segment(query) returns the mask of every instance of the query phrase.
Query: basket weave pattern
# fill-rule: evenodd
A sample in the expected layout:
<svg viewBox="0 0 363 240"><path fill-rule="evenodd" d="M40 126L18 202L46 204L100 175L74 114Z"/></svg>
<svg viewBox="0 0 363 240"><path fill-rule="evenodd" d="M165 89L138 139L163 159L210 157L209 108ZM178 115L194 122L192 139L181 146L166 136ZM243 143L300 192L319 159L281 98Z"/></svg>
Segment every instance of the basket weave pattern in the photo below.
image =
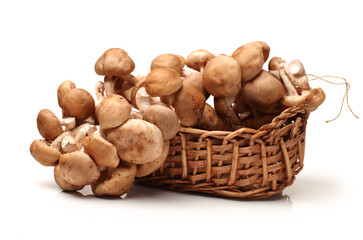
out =
<svg viewBox="0 0 363 240"><path fill-rule="evenodd" d="M182 128L176 137L171 140L169 155L162 167L147 177L137 179L138 182L172 190L183 191L195 191L237 198L265 198L281 192L286 187L293 183L296 175L302 170L303 166L305 143L305 131L309 112L302 106L288 108L278 116L269 124L265 125L258 130L247 128L242 128L233 132L225 131L211 131L189 128Z"/></svg>

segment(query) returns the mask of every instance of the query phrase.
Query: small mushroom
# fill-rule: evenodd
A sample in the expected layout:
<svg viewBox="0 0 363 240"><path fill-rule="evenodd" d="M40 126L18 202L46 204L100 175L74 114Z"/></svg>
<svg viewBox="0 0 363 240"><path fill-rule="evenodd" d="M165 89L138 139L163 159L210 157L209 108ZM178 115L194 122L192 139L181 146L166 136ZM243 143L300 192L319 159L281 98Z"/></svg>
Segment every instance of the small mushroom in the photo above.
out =
<svg viewBox="0 0 363 240"><path fill-rule="evenodd" d="M214 100L214 104L215 110L219 117L223 118L224 119L228 119L228 120L231 124L233 128L233 129L237 129L241 127L242 126L241 123L240 119L237 113L234 111L233 107L234 101L235 103L235 98L216 98L215 96Z"/></svg>
<svg viewBox="0 0 363 240"><path fill-rule="evenodd" d="M162 134L164 140L168 140L176 136L176 135L180 129L180 125L178 117L174 111L167 107L163 105L158 104L154 104L145 109L142 113L142 119L155 125L159 128Z"/></svg>
<svg viewBox="0 0 363 240"><path fill-rule="evenodd" d="M93 125L86 123L81 125L69 132L70 134L67 132L61 135L56 139L54 141L52 144L56 144L57 141L59 141L58 138L61 139L61 148L63 152L68 153L76 151L81 149L82 147L82 142L85 137L90 135L94 133L97 129L97 127ZM62 135L64 135L63 139L62 140Z"/></svg>
<svg viewBox="0 0 363 240"><path fill-rule="evenodd" d="M90 156L85 153L81 151L75 151L73 152L64 154L60 157L59 162L59 166L61 174L65 181L69 182L71 184L79 186L83 185L87 185L93 183L99 178L100 174L100 170Z"/></svg>
<svg viewBox="0 0 363 240"><path fill-rule="evenodd" d="M47 109L43 109L38 113L37 120L37 124L38 130L41 136L46 139L50 141L52 141L64 132L63 131L61 124L59 120L53 112Z"/></svg>
<svg viewBox="0 0 363 240"><path fill-rule="evenodd" d="M179 75L181 74L181 70L183 67L182 63L179 57L176 55L170 53L168 54L164 54L160 55L153 59L150 67L150 71L152 71L158 68L167 68L174 69Z"/></svg>
<svg viewBox="0 0 363 240"><path fill-rule="evenodd" d="M161 131L155 125L143 120L137 119L129 119L122 125L114 129L110 129L107 133L107 140L111 143L116 146L118 153L119 157L123 160L132 163L139 164L143 164L151 161L155 159L161 155L163 147L163 139Z"/></svg>
<svg viewBox="0 0 363 240"><path fill-rule="evenodd" d="M203 72L203 70L205 67L208 61L216 57L214 55L208 51L203 49L198 49L200 50L197 50L188 55L188 56L186 59L186 64L188 67L200 72Z"/></svg>
<svg viewBox="0 0 363 240"><path fill-rule="evenodd" d="M153 70L146 76L145 87L146 91L151 97L155 97L167 95L170 95L174 93L180 89L182 85L182 80L180 76L174 69L168 68L157 68Z"/></svg>
<svg viewBox="0 0 363 240"><path fill-rule="evenodd" d="M63 118L59 120L61 125L64 126L66 131L68 131L74 129L76 126L76 118L74 117L66 117L64 118Z"/></svg>
<svg viewBox="0 0 363 240"><path fill-rule="evenodd" d="M320 88L314 88L316 89L312 89L313 97L312 101L309 103L308 108L309 106L309 111L315 111L325 100L325 95L324 91Z"/></svg>
<svg viewBox="0 0 363 240"><path fill-rule="evenodd" d="M92 187L92 191L95 196L104 196L119 197L124 194L128 192L131 188L136 174L137 168L135 164L132 164L124 162L119 167L113 170L109 173L107 169L102 172L101 176L98 181L91 185Z"/></svg>
<svg viewBox="0 0 363 240"><path fill-rule="evenodd" d="M131 106L126 99L119 95L114 94L105 98L96 106L95 110L95 114L101 128L105 130L117 127L124 123L128 118L130 114L131 110Z"/></svg>
<svg viewBox="0 0 363 240"><path fill-rule="evenodd" d="M66 80L61 83L57 90L58 105L62 108L64 107L60 104L62 104L62 100L63 98L71 89L76 88L76 87L75 83L69 80Z"/></svg>
<svg viewBox="0 0 363 240"><path fill-rule="evenodd" d="M169 140L165 140L164 142L163 151L161 155L153 161L140 165L137 166L137 170L136 177L143 177L148 175L160 168L164 163L167 158L169 152L170 142Z"/></svg>
<svg viewBox="0 0 363 240"><path fill-rule="evenodd" d="M54 169L54 178L56 183L62 190L67 191L76 191L80 190L84 188L84 185L79 186L75 185L72 184L66 181L63 177L60 170L59 163Z"/></svg>
<svg viewBox="0 0 363 240"><path fill-rule="evenodd" d="M68 116L72 116L78 119L84 119L92 115L95 107L95 102L91 94L85 90L83 89L77 88L73 88L64 96L61 103L62 107L62 108Z"/></svg>
<svg viewBox="0 0 363 240"><path fill-rule="evenodd" d="M241 87L241 69L239 64L234 58L224 55L219 55L209 61L204 69L203 74L203 83L204 87L209 93L215 97L226 97L231 98L236 96L238 92Z"/></svg>
<svg viewBox="0 0 363 240"><path fill-rule="evenodd" d="M85 151L96 163L99 166L114 168L118 166L120 161L117 154L117 150L116 147L103 138L101 136L99 133L94 133L91 135L86 137L83 141L83 146Z"/></svg>
<svg viewBox="0 0 363 240"><path fill-rule="evenodd" d="M219 117L213 107L206 103L201 117L198 122L198 126L204 129L212 131L219 130L230 130L231 128L231 124L225 119Z"/></svg>
<svg viewBox="0 0 363 240"><path fill-rule="evenodd" d="M55 166L58 162L59 158L61 157L61 153L57 150L51 147L49 142L42 140L38 139L33 141L30 147L30 152L34 159L44 166Z"/></svg>
<svg viewBox="0 0 363 240"><path fill-rule="evenodd" d="M270 48L266 43L262 42L250 42L238 48L232 55L233 58L237 60L241 68L241 76L242 82L247 82L255 78L262 70L262 68L269 55Z"/></svg>
<svg viewBox="0 0 363 240"><path fill-rule="evenodd" d="M306 74L305 69L303 65L299 60L295 59L288 64L284 64L284 67L287 75L296 88L300 91L303 90L308 90L311 88L310 87L308 83L308 79Z"/></svg>

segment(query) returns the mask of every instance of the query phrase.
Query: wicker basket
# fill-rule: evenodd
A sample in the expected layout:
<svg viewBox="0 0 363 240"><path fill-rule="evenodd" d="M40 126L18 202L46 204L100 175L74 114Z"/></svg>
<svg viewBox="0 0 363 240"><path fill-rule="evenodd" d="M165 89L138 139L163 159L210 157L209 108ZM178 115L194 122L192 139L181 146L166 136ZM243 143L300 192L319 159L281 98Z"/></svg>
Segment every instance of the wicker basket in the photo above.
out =
<svg viewBox="0 0 363 240"><path fill-rule="evenodd" d="M190 191L207 193L229 197L250 199L265 198L280 193L286 187L293 183L296 175L302 170L303 166L305 143L305 131L309 112L303 105L287 109L278 116L269 124L263 126L258 130L247 128L242 128L233 132L223 131L208 131L190 128L182 128L176 137L172 138L168 157L162 167L150 175L142 178L138 178L137 181L145 184L177 191Z"/></svg>

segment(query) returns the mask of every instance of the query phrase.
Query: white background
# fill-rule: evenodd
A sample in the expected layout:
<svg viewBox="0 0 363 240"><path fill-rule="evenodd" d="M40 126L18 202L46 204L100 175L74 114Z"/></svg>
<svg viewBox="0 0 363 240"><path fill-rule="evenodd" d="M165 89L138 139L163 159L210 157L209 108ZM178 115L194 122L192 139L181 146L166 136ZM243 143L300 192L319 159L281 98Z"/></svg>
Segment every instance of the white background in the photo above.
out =
<svg viewBox="0 0 363 240"><path fill-rule="evenodd" d="M326 102L310 116L307 131L305 166L293 185L285 190L281 196L266 200L251 201L227 199L202 195L170 192L138 186L133 188L126 199L101 199L93 197L89 189L82 191L83 195L62 193L53 181L53 169L41 166L29 154L30 143L39 136L36 126L36 117L40 109L47 108L60 115L56 94L57 87L64 80L72 80L80 87L92 92L94 83L103 78L94 74L94 63L105 50L112 47L124 48L136 63L135 74L147 73L151 60L159 54L172 52L186 56L195 49L204 48L215 54L230 54L238 47L249 41L263 40L271 47L271 56L280 56L289 61L297 57L303 62L308 72L319 75L327 74L346 77L351 84L350 98L351 106L359 116L362 112L362 27L363 19L359 1L205 1L154 1L58 1L0 1L0 11L1 143L1 170L0 239L72 239L76 237L109 239L113 238L132 239L290 239L362 239L362 181L363 177L362 136L362 121L354 118L345 106L340 119L328 124L324 121L333 118L338 112L345 88L320 82L313 82L312 86L322 86L327 94Z"/></svg>

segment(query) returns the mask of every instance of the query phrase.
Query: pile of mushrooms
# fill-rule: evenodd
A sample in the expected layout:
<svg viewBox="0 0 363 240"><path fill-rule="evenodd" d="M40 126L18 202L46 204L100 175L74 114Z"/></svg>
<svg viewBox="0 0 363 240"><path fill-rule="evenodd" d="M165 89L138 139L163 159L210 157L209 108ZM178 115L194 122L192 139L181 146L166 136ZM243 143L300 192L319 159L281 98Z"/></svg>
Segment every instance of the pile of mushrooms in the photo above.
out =
<svg viewBox="0 0 363 240"><path fill-rule="evenodd" d="M313 89L309 86L304 67L299 60L294 60L289 63L278 57L273 57L269 62L267 71L262 69L269 56L270 48L265 42L252 42L239 47L231 56L223 54L216 56L208 51L201 49L193 52L186 57L169 53L160 55L152 60L149 73L145 76L132 76L135 64L126 51L118 48L109 49L96 61L95 70L98 75L104 76L104 80L95 84L95 100L88 91L76 87L75 83L68 80L61 83L57 91L58 103L63 115L60 119L50 110L42 109L37 116L37 126L42 139L34 140L30 147L30 154L43 166L53 166L55 182L63 191L77 191L90 184L95 196L120 196L128 192L132 186L135 177L145 177L161 167L169 154L170 139L175 137L182 126L197 128L213 131L218 130L232 131L244 127L257 129L269 122L287 108L303 104L310 111L316 110L326 97L321 88ZM212 105L206 103L209 98L213 98Z"/></svg>

